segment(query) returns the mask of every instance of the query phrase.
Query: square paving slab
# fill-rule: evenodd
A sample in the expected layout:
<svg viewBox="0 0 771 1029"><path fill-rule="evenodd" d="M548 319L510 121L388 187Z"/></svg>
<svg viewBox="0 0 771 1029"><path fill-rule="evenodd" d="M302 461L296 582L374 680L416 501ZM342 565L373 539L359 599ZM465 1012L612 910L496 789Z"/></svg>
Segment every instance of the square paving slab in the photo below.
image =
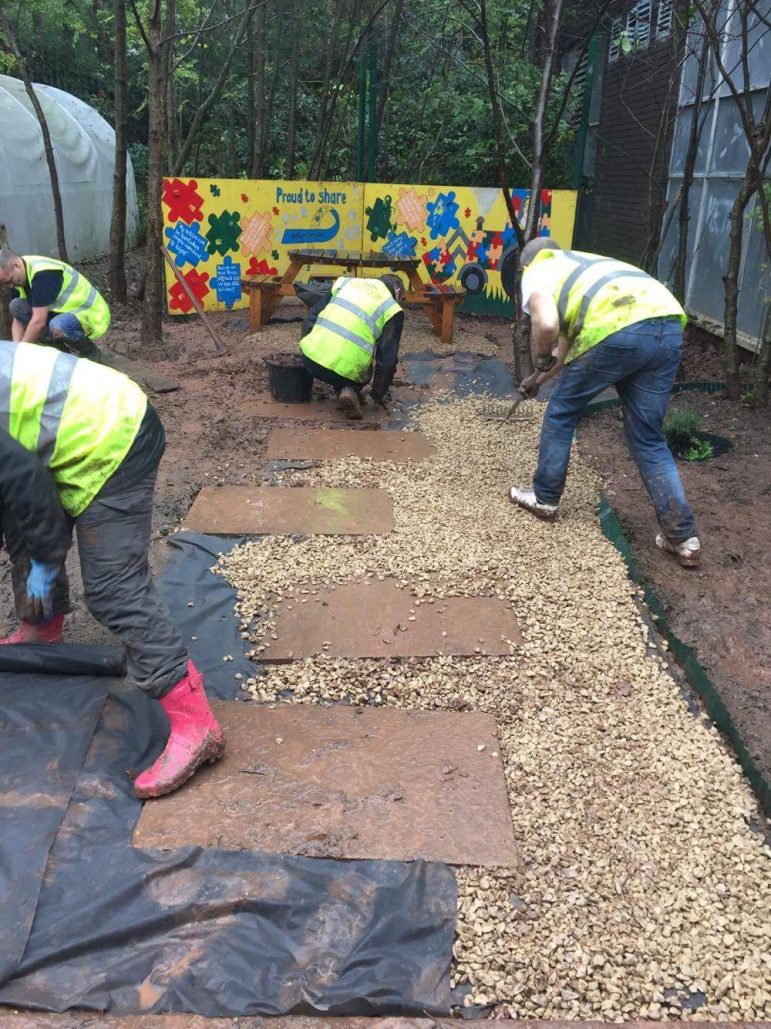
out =
<svg viewBox="0 0 771 1029"><path fill-rule="evenodd" d="M337 411L334 399L322 400L314 400L304 403L284 403L273 400L270 396L258 396L239 405L239 411L245 415L263 418L276 418L315 421L345 425L351 424L342 411ZM363 422L377 425L389 416L380 406L369 403L362 407Z"/></svg>
<svg viewBox="0 0 771 1029"><path fill-rule="evenodd" d="M320 857L443 861L451 864L518 867L517 853L493 717L488 714L284 704L274 708L230 701L212 703L228 740L224 759L200 771L179 791L145 805L133 836L134 846L176 849L187 844L228 849L245 849Z"/></svg>
<svg viewBox="0 0 771 1029"><path fill-rule="evenodd" d="M387 491L374 488L333 489L327 488L247 486L204 487L197 496L184 522L184 527L191 530L218 535L290 535L294 534L359 535L389 533L393 528L393 505L391 496Z"/></svg>
<svg viewBox="0 0 771 1029"><path fill-rule="evenodd" d="M301 428L275 428L269 437L267 447L267 457L279 459L307 459L318 460L344 458L349 456L368 458L378 461L411 462L423 461L435 453L435 448L422 433L393 431L382 432L351 429L341 429Z"/></svg>
<svg viewBox="0 0 771 1029"><path fill-rule="evenodd" d="M400 589L395 580L368 580L326 586L304 595L297 587L292 598L285 597L277 605L276 640L266 639L270 646L261 654L264 661L279 661L306 658L322 653L338 657L357 657L366 658L447 655L506 655L510 653L510 642L521 644L522 640L516 619L509 605L493 597L452 597L416 604L407 587Z"/></svg>

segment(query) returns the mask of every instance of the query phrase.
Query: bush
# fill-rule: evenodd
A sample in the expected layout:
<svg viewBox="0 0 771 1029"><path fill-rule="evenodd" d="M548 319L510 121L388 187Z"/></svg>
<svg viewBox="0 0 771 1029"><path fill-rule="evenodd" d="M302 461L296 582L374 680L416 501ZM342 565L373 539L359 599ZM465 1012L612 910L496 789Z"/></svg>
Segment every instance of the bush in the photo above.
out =
<svg viewBox="0 0 771 1029"><path fill-rule="evenodd" d="M663 427L663 432L670 449L675 448L685 449L699 441L695 438L700 428L701 422L701 417L698 413L691 411L672 411L666 416Z"/></svg>

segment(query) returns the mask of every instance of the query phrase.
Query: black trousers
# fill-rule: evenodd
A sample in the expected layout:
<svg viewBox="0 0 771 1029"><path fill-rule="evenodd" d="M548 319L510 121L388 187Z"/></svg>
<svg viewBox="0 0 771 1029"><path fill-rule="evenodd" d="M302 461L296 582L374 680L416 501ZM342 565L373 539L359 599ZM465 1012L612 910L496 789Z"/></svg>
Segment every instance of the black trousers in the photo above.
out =
<svg viewBox="0 0 771 1029"><path fill-rule="evenodd" d="M359 393L368 382L357 382L346 378L331 370L324 367L303 354L303 358L306 369L315 379L326 383L333 387L338 394L344 387L351 387Z"/></svg>

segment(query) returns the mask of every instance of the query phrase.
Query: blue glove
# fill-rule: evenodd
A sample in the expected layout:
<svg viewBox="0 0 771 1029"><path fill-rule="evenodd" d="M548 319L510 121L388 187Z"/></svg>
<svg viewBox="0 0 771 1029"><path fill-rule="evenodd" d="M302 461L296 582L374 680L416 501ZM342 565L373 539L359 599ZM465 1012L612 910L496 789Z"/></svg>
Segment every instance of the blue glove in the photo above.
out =
<svg viewBox="0 0 771 1029"><path fill-rule="evenodd" d="M53 616L53 588L61 567L59 563L52 563L38 562L33 559L27 581L27 596L29 611L35 619L50 620Z"/></svg>

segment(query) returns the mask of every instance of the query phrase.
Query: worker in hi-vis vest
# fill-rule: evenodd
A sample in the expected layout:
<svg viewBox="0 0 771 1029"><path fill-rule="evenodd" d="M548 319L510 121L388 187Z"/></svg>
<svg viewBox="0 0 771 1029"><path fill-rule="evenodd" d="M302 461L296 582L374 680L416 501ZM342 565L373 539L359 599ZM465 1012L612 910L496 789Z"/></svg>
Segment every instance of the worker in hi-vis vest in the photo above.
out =
<svg viewBox="0 0 771 1029"><path fill-rule="evenodd" d="M94 342L108 331L111 314L106 301L84 275L66 263L53 258L38 256L19 256L4 248L0 253L0 284L11 286L10 312L12 316L12 339L16 342L36 342L50 344L61 350L99 361L99 350Z"/></svg>
<svg viewBox="0 0 771 1029"><path fill-rule="evenodd" d="M68 583L64 563L75 527L86 606L95 619L112 631L125 646L129 679L163 707L171 727L165 749L152 765L137 776L133 788L139 798L156 797L178 788L203 762L217 759L224 750L224 736L206 700L201 676L190 659L182 637L152 581L148 555L156 474L165 446L165 434L158 415L139 387L125 375L96 363L33 344L0 342L0 526L10 559L13 586L20 627L0 644L61 642L65 614L70 611Z"/></svg>
<svg viewBox="0 0 771 1029"><path fill-rule="evenodd" d="M527 242L521 252L523 310L530 315L537 370L542 381L560 372L560 379L547 405L542 427L538 465L531 489L511 487L510 500L545 520L555 520L565 484L575 426L590 401L607 387L615 386L621 402L626 440L656 512L661 531L655 540L658 548L673 555L685 568L700 564L700 544L693 515L687 501L676 465L662 432L664 416L681 357L685 312L670 292L653 277L629 264L592 254L560 249L549 237Z"/></svg>
<svg viewBox="0 0 771 1029"><path fill-rule="evenodd" d="M331 287L301 289L297 292L311 308L303 324L300 346L306 367L312 376L331 385L338 394L338 405L350 419L361 419L362 388L372 379L371 396L377 403L384 405L397 366L399 345L404 321L404 314L399 302L402 297L402 284L398 275L385 275L380 278L337 278Z"/></svg>

